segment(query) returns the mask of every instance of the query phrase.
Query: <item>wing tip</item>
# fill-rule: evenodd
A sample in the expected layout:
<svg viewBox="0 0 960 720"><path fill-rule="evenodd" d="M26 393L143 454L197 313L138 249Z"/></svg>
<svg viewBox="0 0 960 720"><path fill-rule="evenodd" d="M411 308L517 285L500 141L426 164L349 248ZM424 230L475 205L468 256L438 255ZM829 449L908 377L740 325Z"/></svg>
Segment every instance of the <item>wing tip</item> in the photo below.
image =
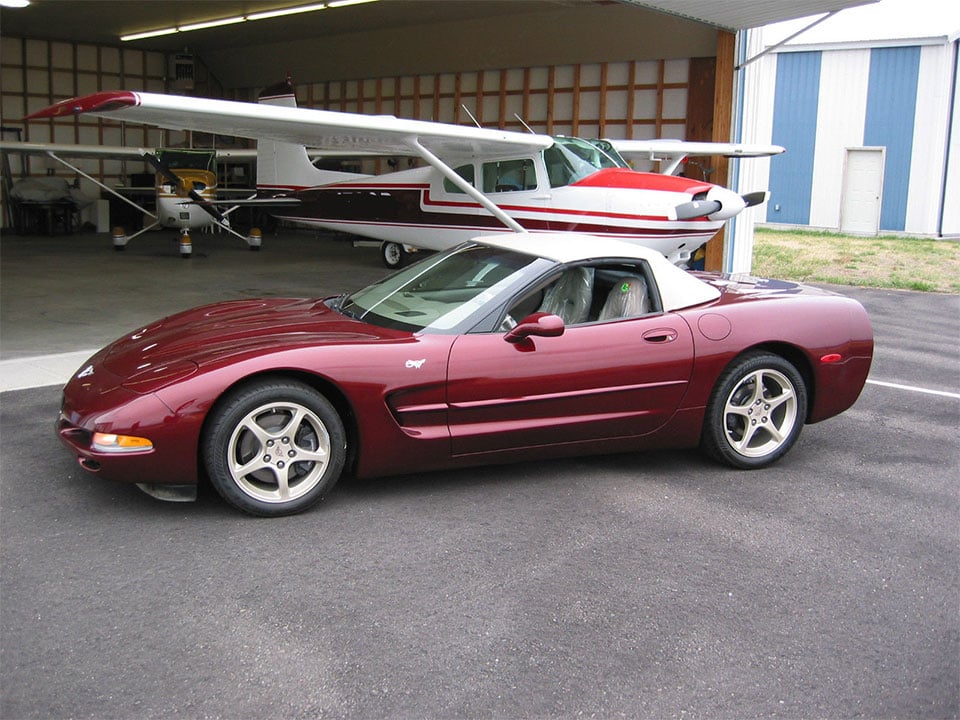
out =
<svg viewBox="0 0 960 720"><path fill-rule="evenodd" d="M138 105L140 100L136 92L128 91L104 91L85 96L67 99L26 116L25 120L47 119L93 112L105 112Z"/></svg>

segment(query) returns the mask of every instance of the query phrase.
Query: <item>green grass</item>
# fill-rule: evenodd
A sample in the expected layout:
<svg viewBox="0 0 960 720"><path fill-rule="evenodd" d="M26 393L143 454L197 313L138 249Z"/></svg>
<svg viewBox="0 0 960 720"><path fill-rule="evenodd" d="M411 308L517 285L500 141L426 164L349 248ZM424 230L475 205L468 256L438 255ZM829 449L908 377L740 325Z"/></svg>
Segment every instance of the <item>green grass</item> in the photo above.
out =
<svg viewBox="0 0 960 720"><path fill-rule="evenodd" d="M945 293L960 293L960 243L948 240L894 236L861 237L806 230L787 230L757 227L755 234L752 273L758 276L812 282Z"/></svg>

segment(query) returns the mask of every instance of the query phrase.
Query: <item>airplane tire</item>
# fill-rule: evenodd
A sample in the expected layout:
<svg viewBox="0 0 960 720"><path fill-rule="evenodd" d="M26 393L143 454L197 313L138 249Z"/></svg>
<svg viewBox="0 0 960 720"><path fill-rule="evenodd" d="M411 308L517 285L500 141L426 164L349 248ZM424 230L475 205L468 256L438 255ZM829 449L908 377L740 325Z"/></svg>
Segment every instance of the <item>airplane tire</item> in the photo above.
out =
<svg viewBox="0 0 960 720"><path fill-rule="evenodd" d="M396 269L402 267L407 260L408 254L404 249L402 244L390 241L386 241L381 244L381 256L385 266L391 269Z"/></svg>

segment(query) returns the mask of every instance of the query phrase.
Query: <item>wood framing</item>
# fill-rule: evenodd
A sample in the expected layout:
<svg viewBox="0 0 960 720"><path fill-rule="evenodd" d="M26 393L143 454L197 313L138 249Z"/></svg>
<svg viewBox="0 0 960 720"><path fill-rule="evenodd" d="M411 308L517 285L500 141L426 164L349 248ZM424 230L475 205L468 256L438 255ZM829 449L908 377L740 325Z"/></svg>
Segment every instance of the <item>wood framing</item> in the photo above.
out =
<svg viewBox="0 0 960 720"><path fill-rule="evenodd" d="M732 114L735 66L735 33L719 31L717 37L717 54L716 58L712 140L718 142L729 142L731 138L732 122ZM725 227L721 229L707 244L705 266L706 270L723 270L725 235ZM711 159L714 172L710 181L720 185L727 185L729 161L724 157L716 156Z"/></svg>

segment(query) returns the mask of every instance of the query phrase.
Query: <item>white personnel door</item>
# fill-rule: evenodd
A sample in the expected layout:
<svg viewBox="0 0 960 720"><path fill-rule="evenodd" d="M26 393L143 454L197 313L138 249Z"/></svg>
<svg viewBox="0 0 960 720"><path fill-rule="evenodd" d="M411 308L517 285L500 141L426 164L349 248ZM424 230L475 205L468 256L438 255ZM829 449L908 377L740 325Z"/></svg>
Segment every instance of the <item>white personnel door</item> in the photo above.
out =
<svg viewBox="0 0 960 720"><path fill-rule="evenodd" d="M879 229L885 157L885 148L862 147L864 148L847 148L844 170L840 224L840 231L846 233L876 235Z"/></svg>

